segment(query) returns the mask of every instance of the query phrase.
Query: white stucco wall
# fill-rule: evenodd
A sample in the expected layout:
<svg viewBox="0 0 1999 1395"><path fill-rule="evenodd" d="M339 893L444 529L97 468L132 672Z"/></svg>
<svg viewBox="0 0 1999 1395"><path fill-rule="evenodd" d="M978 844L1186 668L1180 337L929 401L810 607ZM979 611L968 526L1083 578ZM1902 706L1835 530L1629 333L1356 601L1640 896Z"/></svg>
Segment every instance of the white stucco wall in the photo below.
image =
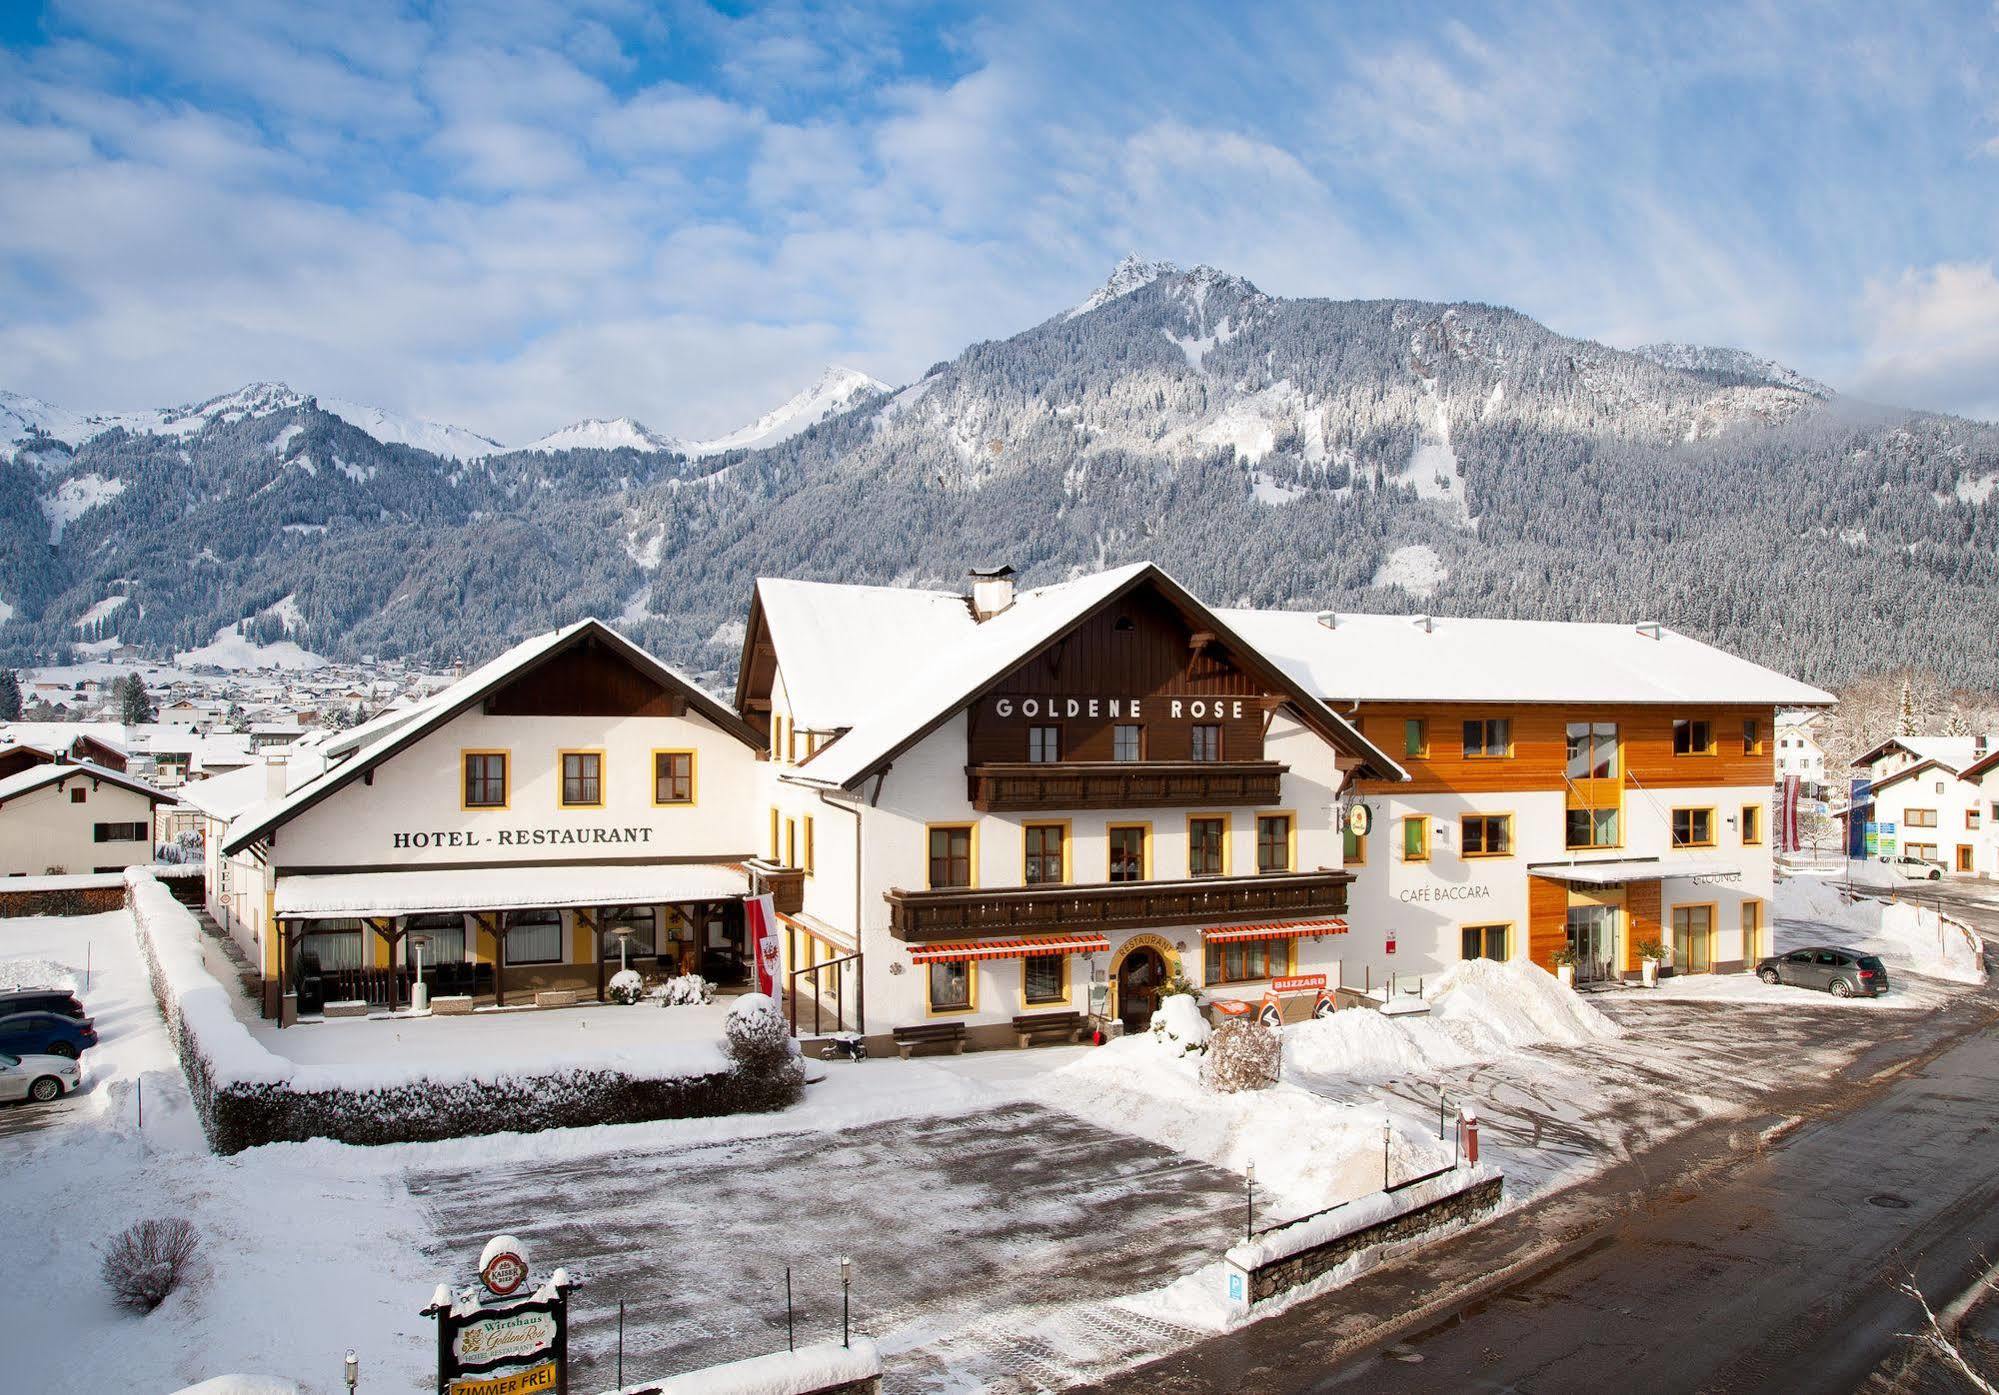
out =
<svg viewBox="0 0 1999 1395"><path fill-rule="evenodd" d="M0 805L0 875L87 874L98 868L121 868L152 862L153 800L124 787L80 774L58 786L50 785L12 797ZM97 823L141 823L147 832L142 840L98 843L93 834ZM73 802L72 791L81 789L85 795L82 803Z"/></svg>
<svg viewBox="0 0 1999 1395"><path fill-rule="evenodd" d="M1896 853L1907 853L1910 843L1935 847L1934 857L1953 873L1957 868L1957 849L1961 846L1980 847L1990 805L1982 788L1945 771L1933 768L1874 790L1873 821L1895 824ZM1934 812L1934 827L1912 827L1907 819L1911 809ZM1977 827L1971 826L1974 813Z"/></svg>

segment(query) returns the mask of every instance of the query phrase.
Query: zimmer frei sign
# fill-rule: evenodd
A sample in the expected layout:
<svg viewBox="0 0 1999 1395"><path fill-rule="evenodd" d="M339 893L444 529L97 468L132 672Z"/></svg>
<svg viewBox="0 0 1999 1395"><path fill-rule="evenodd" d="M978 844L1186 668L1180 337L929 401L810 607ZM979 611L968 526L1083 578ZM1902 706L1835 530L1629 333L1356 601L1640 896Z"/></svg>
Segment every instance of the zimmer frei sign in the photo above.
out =
<svg viewBox="0 0 1999 1395"><path fill-rule="evenodd" d="M567 1395L568 1296L575 1288L564 1269L557 1268L547 1280L530 1288L531 1271L524 1246L515 1237L502 1235L490 1240L480 1258L477 1282L456 1289L440 1283L423 1313L438 1321L437 1393L444 1395Z"/></svg>

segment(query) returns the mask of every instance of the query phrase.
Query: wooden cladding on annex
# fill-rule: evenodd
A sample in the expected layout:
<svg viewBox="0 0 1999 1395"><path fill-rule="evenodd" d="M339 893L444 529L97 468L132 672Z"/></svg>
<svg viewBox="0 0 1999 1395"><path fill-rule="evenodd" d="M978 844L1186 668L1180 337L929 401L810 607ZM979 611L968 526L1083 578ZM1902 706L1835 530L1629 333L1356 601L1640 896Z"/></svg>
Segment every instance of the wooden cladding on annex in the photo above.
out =
<svg viewBox="0 0 1999 1395"><path fill-rule="evenodd" d="M593 639L557 654L495 692L486 700L485 711L493 716L588 716L593 717L684 716L687 706L685 698Z"/></svg>
<svg viewBox="0 0 1999 1395"><path fill-rule="evenodd" d="M1412 778L1408 783L1361 781L1358 788L1367 793L1483 793L1566 790L1566 729L1569 722L1615 722L1618 727L1621 783L1653 789L1717 786L1767 786L1774 781L1774 710L1766 707L1658 707L1654 706L1444 705L1364 703L1354 719L1366 737L1402 764ZM1463 722L1502 717L1511 721L1512 755L1504 758L1466 757L1463 753ZM1681 756L1674 753L1675 719L1705 720L1713 724L1714 754ZM1428 755L1405 755L1405 721L1419 718L1427 724ZM1757 722L1762 748L1760 755L1743 752L1744 720Z"/></svg>
<svg viewBox="0 0 1999 1395"><path fill-rule="evenodd" d="M1109 762L1115 758L1113 728L1129 716L1112 716L1106 701L1093 718L1085 706L1073 717L1066 712L1068 698L1142 700L1143 761L1179 761L1189 759L1192 726L1205 722L1222 726L1221 760L1232 762L1261 761L1267 713L1283 699L1265 693L1259 682L1234 664L1220 643L1191 630L1185 618L1164 598L1148 590L1135 592L1089 616L1072 634L1049 645L996 682L969 708L968 763L974 766L1026 760L1028 726L1053 724L1062 727L1062 761ZM1004 719L994 712L994 700L1000 697L1063 701L1061 715L1024 715L1018 702ZM1204 715L1193 715L1191 699L1209 705ZM1181 715L1173 717L1171 703L1182 699Z"/></svg>

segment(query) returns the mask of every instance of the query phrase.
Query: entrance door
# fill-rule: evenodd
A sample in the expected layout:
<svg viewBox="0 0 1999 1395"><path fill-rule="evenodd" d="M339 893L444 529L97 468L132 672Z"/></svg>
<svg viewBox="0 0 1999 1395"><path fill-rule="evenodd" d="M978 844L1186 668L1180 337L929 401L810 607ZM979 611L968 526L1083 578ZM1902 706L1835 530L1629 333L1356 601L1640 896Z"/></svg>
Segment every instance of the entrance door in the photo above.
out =
<svg viewBox="0 0 1999 1395"><path fill-rule="evenodd" d="M1129 952L1120 963L1117 973L1118 1014L1128 1034L1147 1030L1157 1008L1166 976L1165 964L1161 953L1149 947L1140 947Z"/></svg>
<svg viewBox="0 0 1999 1395"><path fill-rule="evenodd" d="M1600 904L1582 904L1569 907L1567 914L1567 947L1575 957L1574 967L1577 983L1613 979L1617 974L1617 907Z"/></svg>
<svg viewBox="0 0 1999 1395"><path fill-rule="evenodd" d="M1713 907L1703 905L1675 907L1673 911L1673 941L1674 967L1678 973L1707 973L1713 970Z"/></svg>
<svg viewBox="0 0 1999 1395"><path fill-rule="evenodd" d="M1958 845L1956 852L1956 870L1961 873L1968 873L1973 871L1973 854L1974 850L1972 845Z"/></svg>

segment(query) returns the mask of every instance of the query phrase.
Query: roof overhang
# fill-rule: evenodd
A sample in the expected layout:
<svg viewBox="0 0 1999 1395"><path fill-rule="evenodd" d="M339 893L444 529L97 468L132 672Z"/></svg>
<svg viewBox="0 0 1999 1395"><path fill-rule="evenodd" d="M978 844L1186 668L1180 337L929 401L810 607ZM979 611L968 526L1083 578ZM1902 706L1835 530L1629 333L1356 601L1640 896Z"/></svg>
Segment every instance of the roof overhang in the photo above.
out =
<svg viewBox="0 0 1999 1395"><path fill-rule="evenodd" d="M1693 880L1699 882L1731 882L1741 879L1742 871L1738 864L1719 859L1692 859L1663 862L1656 859L1606 859L1594 861L1530 864L1527 870L1531 875L1575 885L1604 886L1667 880Z"/></svg>
<svg viewBox="0 0 1999 1395"><path fill-rule="evenodd" d="M420 869L400 871L279 876L273 895L274 915L283 920L682 903L724 899L749 894L749 873L737 863L674 863L650 865L581 865Z"/></svg>

